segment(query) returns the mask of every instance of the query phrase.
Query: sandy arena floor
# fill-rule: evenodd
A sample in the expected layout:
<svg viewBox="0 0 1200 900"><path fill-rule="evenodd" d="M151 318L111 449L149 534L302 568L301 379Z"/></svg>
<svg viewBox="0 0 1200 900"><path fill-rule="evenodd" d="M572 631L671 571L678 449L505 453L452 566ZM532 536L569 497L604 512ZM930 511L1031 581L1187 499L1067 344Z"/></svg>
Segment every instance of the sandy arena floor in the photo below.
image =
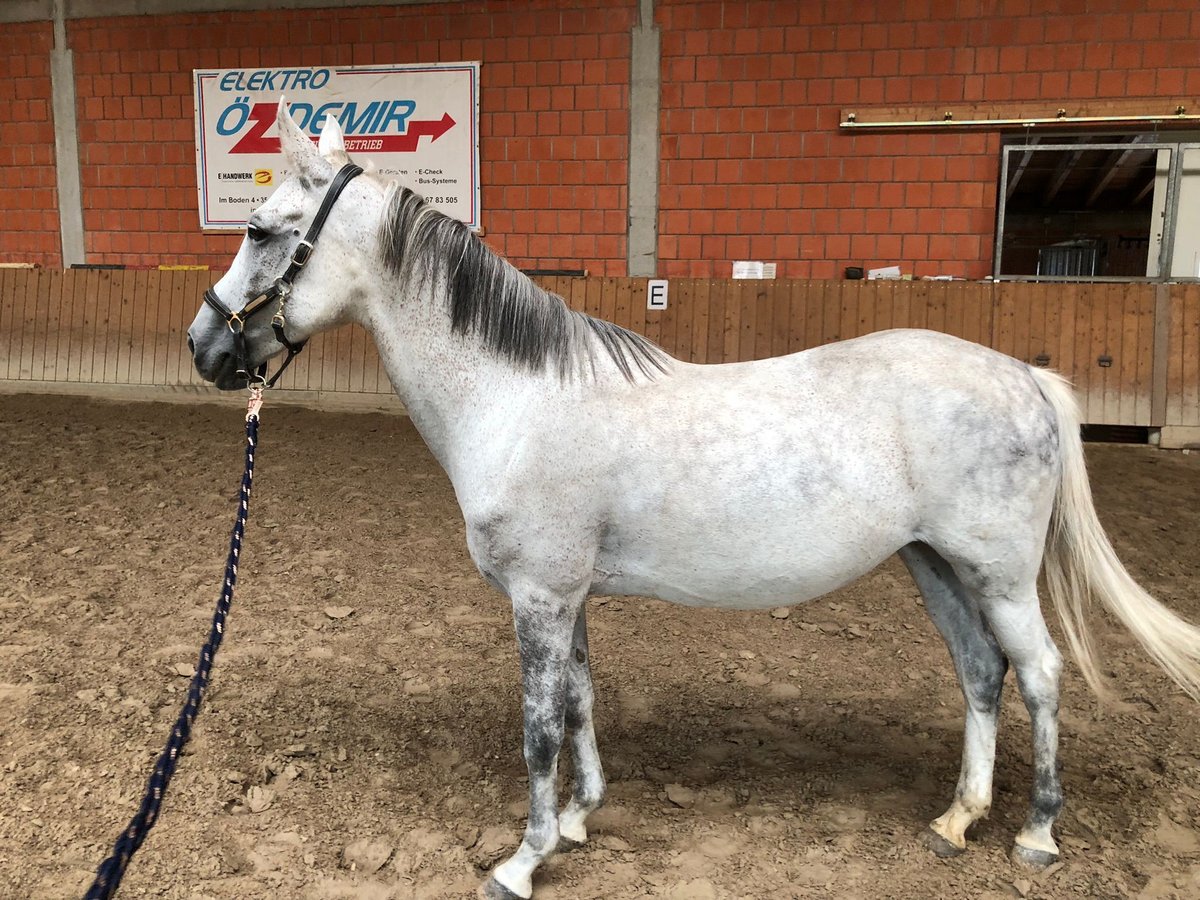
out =
<svg viewBox="0 0 1200 900"><path fill-rule="evenodd" d="M1107 620L1100 625L1120 706L1100 709L1072 667L1064 678L1062 758L1067 805L1059 825L1063 862L1037 878L1021 875L1007 857L1026 808L1031 766L1027 718L1009 679L999 747L995 805L965 857L941 862L919 846L918 834L949 802L958 773L961 701L946 652L902 567L894 559L869 577L788 616L689 610L639 598L590 601L598 732L612 791L585 849L553 859L537 880L536 898L1200 897L1200 712ZM267 406L239 588L212 689L157 826L132 866L120 896L212 900L266 898L433 898L470 896L484 871L516 843L524 813L517 660L507 603L480 580L466 553L461 518L449 484L406 418L325 414ZM139 801L148 768L164 742L216 602L243 459L238 397L226 407L117 404L53 397L2 396L0 411L0 897L57 899L78 896ZM1089 457L1100 512L1131 572L1164 601L1200 622L1200 455L1093 445Z"/></svg>

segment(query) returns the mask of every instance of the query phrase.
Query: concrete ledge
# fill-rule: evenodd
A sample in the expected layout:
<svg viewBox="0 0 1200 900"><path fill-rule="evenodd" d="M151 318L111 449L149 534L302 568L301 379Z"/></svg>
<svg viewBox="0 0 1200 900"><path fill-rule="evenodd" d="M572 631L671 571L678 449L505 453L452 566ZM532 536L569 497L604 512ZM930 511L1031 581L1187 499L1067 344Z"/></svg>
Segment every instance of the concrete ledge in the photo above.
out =
<svg viewBox="0 0 1200 900"><path fill-rule="evenodd" d="M1164 449L1200 449L1200 426L1162 426L1159 432L1159 446Z"/></svg>
<svg viewBox="0 0 1200 900"><path fill-rule="evenodd" d="M64 19L106 18L124 16L290 9L357 8L379 6L402 6L433 3L462 3L464 0L64 0ZM53 18L52 0L4 0L0 5L0 23L49 20Z"/></svg>
<svg viewBox="0 0 1200 900"><path fill-rule="evenodd" d="M242 391L221 391L206 385L128 385L0 379L0 394L41 394L91 397L99 399L133 402L206 403L228 406L243 406L246 398ZM269 403L304 407L323 411L406 414L404 406L394 394L381 394L323 391L308 391L277 389L270 392Z"/></svg>

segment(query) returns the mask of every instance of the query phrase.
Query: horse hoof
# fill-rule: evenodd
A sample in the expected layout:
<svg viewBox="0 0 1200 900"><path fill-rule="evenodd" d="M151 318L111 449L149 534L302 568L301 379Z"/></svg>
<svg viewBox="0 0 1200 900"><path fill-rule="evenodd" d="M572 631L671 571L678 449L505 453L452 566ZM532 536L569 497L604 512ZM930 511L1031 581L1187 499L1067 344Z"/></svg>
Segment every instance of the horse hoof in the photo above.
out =
<svg viewBox="0 0 1200 900"><path fill-rule="evenodd" d="M558 853L565 853L573 851L584 846L584 842L576 841L561 834L555 851Z"/></svg>
<svg viewBox="0 0 1200 900"><path fill-rule="evenodd" d="M493 877L489 877L480 887L477 892L478 897L484 900L528 900L524 898L510 890Z"/></svg>
<svg viewBox="0 0 1200 900"><path fill-rule="evenodd" d="M922 843L938 857L944 859L956 857L964 853L966 849L958 847L936 832L931 828L926 828L921 837Z"/></svg>
<svg viewBox="0 0 1200 900"><path fill-rule="evenodd" d="M1025 847L1019 844L1014 844L1011 854L1012 862L1020 868L1033 872L1040 872L1058 861L1060 856L1056 853Z"/></svg>

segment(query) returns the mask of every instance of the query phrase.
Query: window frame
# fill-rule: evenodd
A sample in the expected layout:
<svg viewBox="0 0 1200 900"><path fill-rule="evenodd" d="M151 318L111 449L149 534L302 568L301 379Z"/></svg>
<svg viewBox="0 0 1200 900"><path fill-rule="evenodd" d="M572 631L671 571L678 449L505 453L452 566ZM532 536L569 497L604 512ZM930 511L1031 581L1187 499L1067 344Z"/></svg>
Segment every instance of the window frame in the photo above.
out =
<svg viewBox="0 0 1200 900"><path fill-rule="evenodd" d="M991 280L999 282L1138 283L1200 282L1200 277L1171 276L1178 214L1178 191L1185 151L1200 150L1200 143L1193 139L1176 141L1162 140L1163 134L1153 134L1155 140L1135 143L1106 141L1070 143L1028 143L1029 134L1020 142L1004 143L1001 147L1001 164L997 198L997 211ZM1140 150L1168 150L1171 154L1164 205L1163 233L1159 253L1159 276L1058 276L1033 274L1001 275L1010 158L1011 154L1029 151L1077 151L1081 148L1101 150L1127 150L1134 145ZM1063 138L1062 134L1049 137L1050 141Z"/></svg>

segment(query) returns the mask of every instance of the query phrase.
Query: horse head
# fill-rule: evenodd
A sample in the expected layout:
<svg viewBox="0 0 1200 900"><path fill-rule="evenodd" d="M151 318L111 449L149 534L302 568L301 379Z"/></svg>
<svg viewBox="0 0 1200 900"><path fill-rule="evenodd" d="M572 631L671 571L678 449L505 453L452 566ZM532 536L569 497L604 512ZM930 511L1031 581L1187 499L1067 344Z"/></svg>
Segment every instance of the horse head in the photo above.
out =
<svg viewBox="0 0 1200 900"><path fill-rule="evenodd" d="M297 124L281 99L275 121L288 173L271 197L249 217L244 239L228 271L212 288L188 330L188 341L198 373L221 390L245 387L253 370L287 349L302 346L309 336L348 320L353 299L365 289L364 248L371 248L377 240L377 217L355 214L383 192L374 181L353 178L340 126L333 117L327 117L317 147ZM326 196L338 201L326 210L327 218L317 221ZM312 234L314 221L320 240L320 252L315 252L317 234Z"/></svg>

